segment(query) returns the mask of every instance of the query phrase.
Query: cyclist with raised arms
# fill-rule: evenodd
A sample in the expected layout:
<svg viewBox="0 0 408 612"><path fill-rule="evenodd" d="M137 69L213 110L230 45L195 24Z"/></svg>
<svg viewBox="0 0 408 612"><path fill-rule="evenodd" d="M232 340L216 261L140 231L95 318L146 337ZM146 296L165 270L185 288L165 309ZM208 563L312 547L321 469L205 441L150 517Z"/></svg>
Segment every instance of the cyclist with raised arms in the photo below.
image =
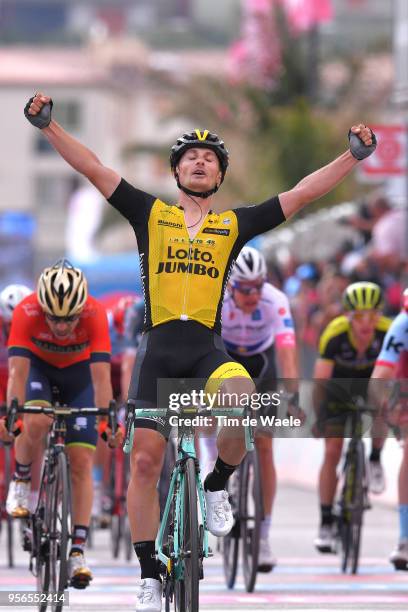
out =
<svg viewBox="0 0 408 612"><path fill-rule="evenodd" d="M335 522L333 512L333 504L337 486L337 467L341 457L347 416L344 406L350 398L357 396L366 398L369 380L382 343L391 321L381 315L383 301L381 288L377 284L369 282L357 282L348 286L343 293L342 302L344 314L334 319L322 333L319 343L319 356L315 365L313 402L317 418L317 425L314 429L317 436L323 435L325 444L324 457L319 476L319 489L321 520L318 536L315 540L315 545L319 552L328 553L335 552ZM384 438L380 437L372 439L372 448L369 460L370 491L379 494L384 488L384 478L380 458Z"/></svg>
<svg viewBox="0 0 408 612"><path fill-rule="evenodd" d="M390 413L390 420L395 419L395 425L398 429L403 440L403 453L400 468L398 482L399 516L400 531L398 544L390 556L390 561L397 570L408 570L408 446L407 442L408 424L408 413L407 406L408 388L407 384L408 374L408 289L404 289L403 298L403 309L393 321L384 339L380 354L377 359L370 384L370 398L380 409L382 405L382 400L387 398L386 381L395 379L400 381L401 388L406 397L397 404L395 411Z"/></svg>
<svg viewBox="0 0 408 612"><path fill-rule="evenodd" d="M294 414L298 413L298 373L295 332L288 299L285 294L266 281L267 271L264 255L254 248L245 246L240 253L231 274L222 311L222 336L228 352L234 359L243 365L255 381L257 392L267 394L276 390L277 376L276 362L279 366L281 376L285 379L290 407ZM264 518L261 524L261 534L258 565L258 571L269 572L276 563L271 550L269 535L271 524L273 503L276 491L276 472L273 457L272 437L268 431L256 437L256 444L260 460L262 488L264 508ZM277 409L271 405L265 407L267 414Z"/></svg>
<svg viewBox="0 0 408 612"><path fill-rule="evenodd" d="M29 295L14 310L8 346L9 358L9 377L7 393L7 403L16 397L19 403L51 405L54 387L59 390L58 402L75 407L107 407L112 397L110 374L110 345L106 312L102 305L88 295L87 282L81 270L72 266L67 260L63 259L42 272L38 282L37 292ZM66 448L71 466L73 501L73 519L72 542L69 560L70 584L76 588L85 588L92 579L92 574L85 561L84 550L90 522L93 490L92 479L92 466L97 437L95 417L70 417L68 421L67 442ZM45 415L25 415L22 433L15 440L16 470L9 489L6 506L7 512L15 518L26 518L29 514L29 503L31 472L31 465L50 427L50 418ZM3 419L0 423L0 435L4 440L7 435Z"/></svg>
<svg viewBox="0 0 408 612"><path fill-rule="evenodd" d="M139 348L129 394L139 408L157 407L157 380L163 378L211 378L220 385L219 394L247 394L252 392L253 384L246 370L226 353L220 336L222 299L231 266L244 244L254 236L278 226L304 206L332 189L354 169L358 162L372 153L376 146L375 136L369 128L361 124L350 129L350 149L326 166L302 180L291 190L271 198L257 206L243 207L217 214L212 210L213 196L222 184L229 164L229 156L223 140L206 130L195 130L180 137L172 148L170 160L172 172L179 188L177 205L171 205L134 187L113 170L103 165L94 153L68 134L51 116L52 99L39 92L25 106L25 116L35 126L41 129L50 143L73 168L87 177L132 226L136 235L139 251L141 275L144 284L145 314L144 334ZM155 540L159 523L159 506L156 486L160 474L168 434L167 421L158 417L137 420L131 463L131 476L128 494L128 511L135 550L140 562L142 582L138 591L137 611L154 612L161 610L162 592L159 570L155 557ZM235 432L236 438L231 441L231 432L222 427L218 438L218 457L214 469L205 480L208 528L216 535L226 535L232 527L233 519L225 486L229 477L246 454L243 428Z"/></svg>

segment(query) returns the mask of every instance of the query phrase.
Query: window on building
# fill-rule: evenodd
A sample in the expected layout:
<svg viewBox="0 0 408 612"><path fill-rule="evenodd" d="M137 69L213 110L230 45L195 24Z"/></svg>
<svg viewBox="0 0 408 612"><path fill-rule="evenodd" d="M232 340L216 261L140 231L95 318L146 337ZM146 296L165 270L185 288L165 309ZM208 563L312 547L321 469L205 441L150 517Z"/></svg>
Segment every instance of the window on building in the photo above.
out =
<svg viewBox="0 0 408 612"><path fill-rule="evenodd" d="M40 174L35 177L34 182L35 203L36 209L41 214L52 214L56 216L63 214L71 188L72 181L72 177L64 175L58 175Z"/></svg>

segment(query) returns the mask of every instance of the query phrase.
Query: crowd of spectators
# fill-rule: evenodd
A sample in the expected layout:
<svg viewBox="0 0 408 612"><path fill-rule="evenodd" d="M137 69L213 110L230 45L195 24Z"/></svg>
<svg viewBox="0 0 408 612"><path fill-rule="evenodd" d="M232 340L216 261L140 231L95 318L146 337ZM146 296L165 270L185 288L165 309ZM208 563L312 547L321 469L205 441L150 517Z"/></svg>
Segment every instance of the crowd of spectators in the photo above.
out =
<svg viewBox="0 0 408 612"><path fill-rule="evenodd" d="M357 214L340 220L341 224L347 225L355 230L357 237L356 242L346 241L336 253L327 261L299 261L292 257L285 265L278 266L275 262L270 264L270 280L285 292L290 299L299 342L315 350L321 333L330 321L341 313L341 297L344 289L349 283L361 280L376 282L383 288L385 299L384 313L392 318L400 311L402 290L408 283L408 259L405 254L406 212L404 208L394 208L385 196L377 193L372 196L370 200L360 204Z"/></svg>

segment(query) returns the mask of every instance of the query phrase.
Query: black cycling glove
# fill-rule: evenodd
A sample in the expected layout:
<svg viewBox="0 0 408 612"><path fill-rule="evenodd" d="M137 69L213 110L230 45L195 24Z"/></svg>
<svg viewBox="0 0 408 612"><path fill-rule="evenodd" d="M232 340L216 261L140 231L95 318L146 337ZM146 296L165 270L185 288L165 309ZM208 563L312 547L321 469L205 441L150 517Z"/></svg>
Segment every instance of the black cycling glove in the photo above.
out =
<svg viewBox="0 0 408 612"><path fill-rule="evenodd" d="M35 97L31 97L27 103L24 109L24 114L27 119L31 124L40 129L43 129L49 125L51 121L51 113L53 105L53 100L43 106L40 112L36 115L32 115L28 113L29 108Z"/></svg>
<svg viewBox="0 0 408 612"><path fill-rule="evenodd" d="M363 141L355 134L350 130L349 131L348 136L350 144L350 150L354 158L360 161L371 155L375 151L377 144L377 140L375 135L371 129L372 139L372 145L365 145Z"/></svg>

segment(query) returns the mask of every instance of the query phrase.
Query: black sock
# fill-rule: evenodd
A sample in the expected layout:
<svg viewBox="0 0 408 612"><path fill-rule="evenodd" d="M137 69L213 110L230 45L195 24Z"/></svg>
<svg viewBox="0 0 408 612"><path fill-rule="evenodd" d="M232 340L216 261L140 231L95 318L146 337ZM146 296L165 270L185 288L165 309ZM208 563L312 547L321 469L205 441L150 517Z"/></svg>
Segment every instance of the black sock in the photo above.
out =
<svg viewBox="0 0 408 612"><path fill-rule="evenodd" d="M88 536L89 528L88 526L79 525L75 525L73 530L72 539L72 544L70 552L70 556L74 553L79 553L83 554L86 541Z"/></svg>
<svg viewBox="0 0 408 612"><path fill-rule="evenodd" d="M369 457L369 461L378 462L380 461L380 457L382 449L380 448L376 448L372 447L371 453Z"/></svg>
<svg viewBox="0 0 408 612"><path fill-rule="evenodd" d="M212 472L208 474L204 482L204 489L207 491L219 491L225 489L228 480L238 466L232 466L224 463L222 459L218 456L214 468Z"/></svg>
<svg viewBox="0 0 408 612"><path fill-rule="evenodd" d="M22 480L27 481L31 480L31 463L27 464L22 464L17 461L15 461L15 465L14 480Z"/></svg>
<svg viewBox="0 0 408 612"><path fill-rule="evenodd" d="M332 505L327 505L321 504L321 525L332 525L334 520L334 519L332 511Z"/></svg>
<svg viewBox="0 0 408 612"><path fill-rule="evenodd" d="M161 580L158 563L155 554L155 541L150 541L134 542L133 545L134 549L139 561L141 569L141 578L151 578Z"/></svg>

